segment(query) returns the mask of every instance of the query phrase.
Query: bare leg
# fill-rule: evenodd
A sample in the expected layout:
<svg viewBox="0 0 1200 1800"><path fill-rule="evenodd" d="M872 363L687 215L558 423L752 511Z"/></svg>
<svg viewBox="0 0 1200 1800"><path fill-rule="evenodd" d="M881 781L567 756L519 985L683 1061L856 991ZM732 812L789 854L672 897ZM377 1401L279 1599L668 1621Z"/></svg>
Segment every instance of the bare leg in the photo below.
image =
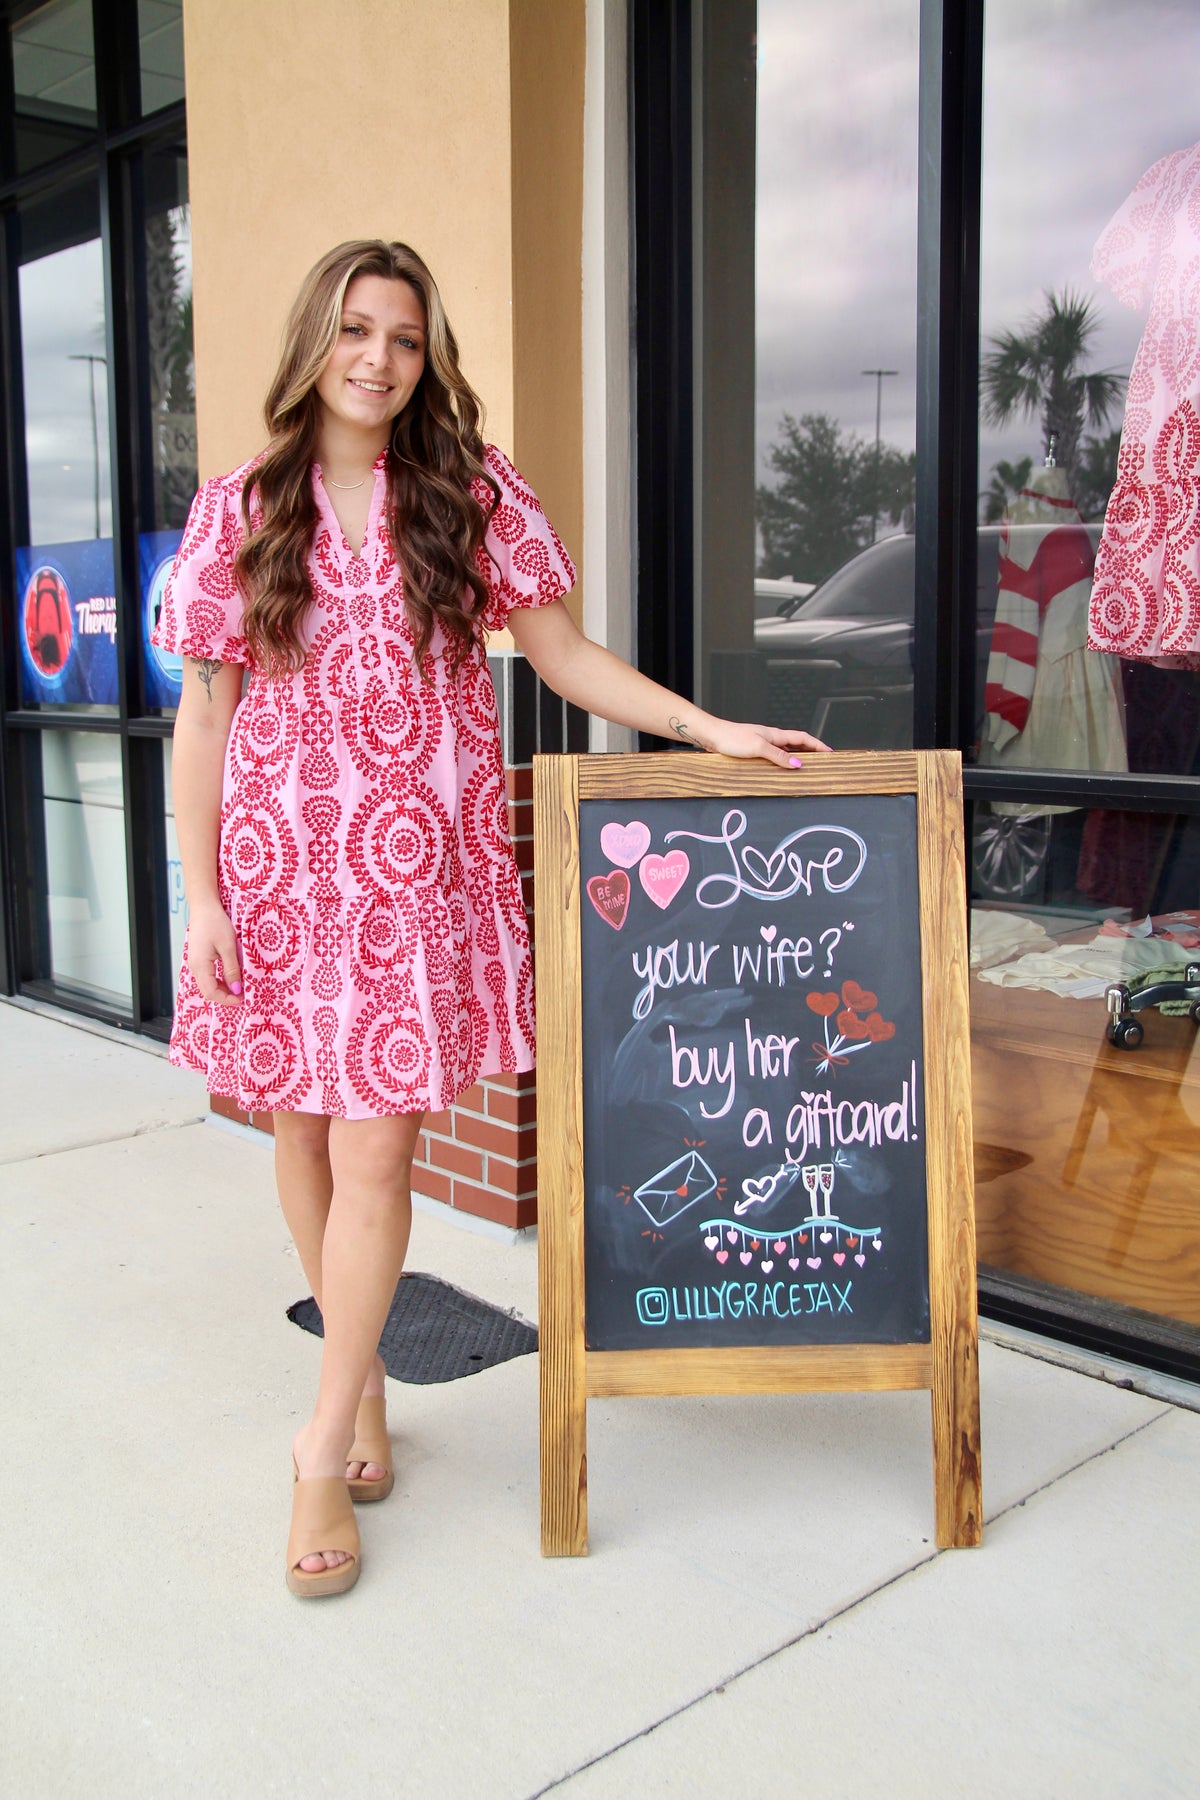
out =
<svg viewBox="0 0 1200 1800"><path fill-rule="evenodd" d="M333 1180L328 1151L329 1119L321 1115L279 1111L273 1115L275 1172L281 1208L315 1299L321 1305L321 1264L323 1239L333 1193Z"/></svg>
<svg viewBox="0 0 1200 1800"><path fill-rule="evenodd" d="M357 1409L405 1257L411 1222L410 1172L423 1114L411 1114L373 1120L329 1120L328 1146L334 1189L323 1236L320 1274L324 1337L318 1394L312 1420L296 1435L295 1456L302 1477L344 1475ZM344 1561L343 1552L332 1551L303 1559L301 1568L315 1570Z"/></svg>
<svg viewBox="0 0 1200 1800"><path fill-rule="evenodd" d="M283 1111L273 1114L276 1181L281 1207L315 1300L322 1309L322 1261L324 1237L333 1193L333 1176L329 1155L329 1119L323 1115ZM382 1359L376 1354L364 1385L363 1395L383 1395L385 1373ZM348 1476L380 1480L386 1473L378 1464L349 1463Z"/></svg>

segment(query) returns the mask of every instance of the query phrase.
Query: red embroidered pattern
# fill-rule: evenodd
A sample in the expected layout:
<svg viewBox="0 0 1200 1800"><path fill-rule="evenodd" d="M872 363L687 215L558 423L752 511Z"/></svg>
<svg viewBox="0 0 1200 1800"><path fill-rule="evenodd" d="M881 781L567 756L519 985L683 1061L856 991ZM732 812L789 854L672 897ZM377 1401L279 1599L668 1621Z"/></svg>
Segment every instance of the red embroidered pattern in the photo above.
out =
<svg viewBox="0 0 1200 1800"><path fill-rule="evenodd" d="M173 1062L206 1071L209 1087L251 1110L289 1108L354 1118L443 1107L483 1075L533 1066L533 983L520 880L510 845L495 693L480 649L450 678L439 627L420 676L411 664L412 633L383 516L384 482L381 463L362 553L352 557L318 478L313 481L320 517L310 563L314 595L303 668L279 682L254 672L231 729L224 779L218 873L221 896L239 938L245 993L240 1006L208 1006L184 964L170 1049ZM240 539L242 469L199 490L164 599L156 642L194 658L248 662L232 565ZM531 491L499 451L488 449L488 466L502 490L479 562L488 585L487 626L501 628L511 607L544 604L570 590L575 570ZM476 483L480 504L491 506L490 489Z"/></svg>

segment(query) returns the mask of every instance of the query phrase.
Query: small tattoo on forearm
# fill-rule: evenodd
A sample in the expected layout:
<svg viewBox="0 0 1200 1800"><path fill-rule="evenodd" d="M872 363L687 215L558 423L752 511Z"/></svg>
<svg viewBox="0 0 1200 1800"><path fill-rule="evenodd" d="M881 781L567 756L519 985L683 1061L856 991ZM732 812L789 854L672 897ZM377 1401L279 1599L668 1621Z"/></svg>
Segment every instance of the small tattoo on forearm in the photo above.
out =
<svg viewBox="0 0 1200 1800"><path fill-rule="evenodd" d="M212 679L224 667L220 661L212 659L204 659L197 662L197 671L199 678L205 689L210 705L212 701Z"/></svg>
<svg viewBox="0 0 1200 1800"><path fill-rule="evenodd" d="M670 726L677 736L698 749L706 749L707 747L703 740L691 732L678 717L672 716L669 721Z"/></svg>

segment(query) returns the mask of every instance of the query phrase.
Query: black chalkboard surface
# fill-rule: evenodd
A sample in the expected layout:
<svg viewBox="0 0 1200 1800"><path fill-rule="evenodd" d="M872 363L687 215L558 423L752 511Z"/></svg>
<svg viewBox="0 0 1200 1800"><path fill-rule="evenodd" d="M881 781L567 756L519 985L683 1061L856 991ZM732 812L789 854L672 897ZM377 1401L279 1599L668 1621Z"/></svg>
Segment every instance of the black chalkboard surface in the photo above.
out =
<svg viewBox="0 0 1200 1800"><path fill-rule="evenodd" d="M797 795L581 802L579 810L586 1340L589 1349L920 1342L929 1338L928 1246L923 1128L923 1048L915 796Z"/></svg>

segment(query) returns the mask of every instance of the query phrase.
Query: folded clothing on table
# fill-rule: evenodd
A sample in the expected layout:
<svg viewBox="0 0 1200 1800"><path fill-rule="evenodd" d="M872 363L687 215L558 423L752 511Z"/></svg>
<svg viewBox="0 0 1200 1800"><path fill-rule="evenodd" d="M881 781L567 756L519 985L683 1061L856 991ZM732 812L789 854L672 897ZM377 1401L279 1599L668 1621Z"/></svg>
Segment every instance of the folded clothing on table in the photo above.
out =
<svg viewBox="0 0 1200 1800"><path fill-rule="evenodd" d="M1087 944L1058 944L1052 949L1024 954L1012 961L977 971L981 980L1005 987L1041 990L1065 997L1086 999L1102 997L1108 984L1122 980L1131 986L1144 985L1153 971L1159 979L1183 979L1183 970L1196 959L1194 951L1162 937L1143 938L1114 935L1102 931Z"/></svg>

